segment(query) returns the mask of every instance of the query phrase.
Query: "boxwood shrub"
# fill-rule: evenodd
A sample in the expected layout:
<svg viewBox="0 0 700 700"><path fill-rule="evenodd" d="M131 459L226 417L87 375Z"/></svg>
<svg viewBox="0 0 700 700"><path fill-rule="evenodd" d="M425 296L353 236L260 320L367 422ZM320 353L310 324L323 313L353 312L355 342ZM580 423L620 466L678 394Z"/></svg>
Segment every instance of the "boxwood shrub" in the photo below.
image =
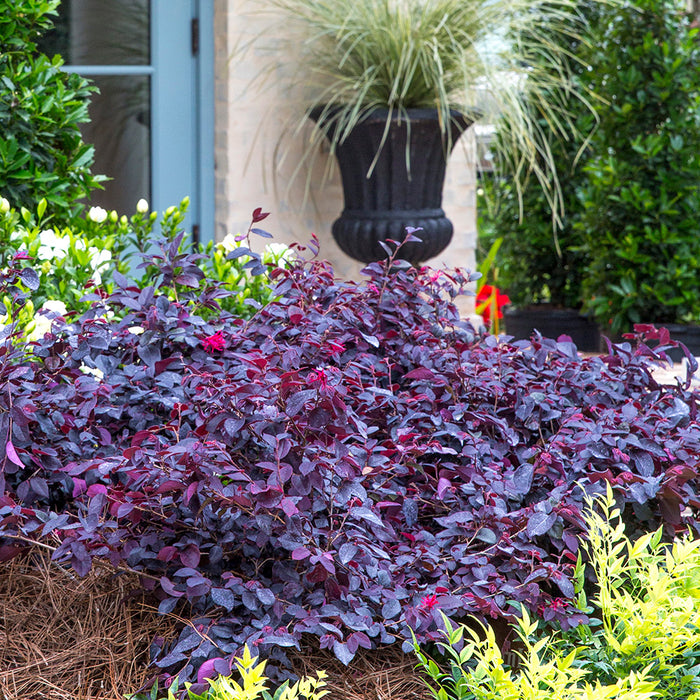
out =
<svg viewBox="0 0 700 700"><path fill-rule="evenodd" d="M285 667L285 648L299 645L307 635L348 664L359 649L387 644L438 639L443 617L510 618L519 604L566 628L587 620L575 604L573 576L583 524L581 509L584 496L612 486L627 519L638 529L699 530L697 484L700 438L697 397L688 382L661 386L651 372L669 338L665 331L641 329L662 343L655 351L637 340L610 347L608 355L583 359L566 337L514 342L476 334L452 302L471 280L469 274L410 267L396 258L367 266L363 283L337 281L328 263L309 257L269 271L275 299L247 320L216 308L224 289L204 283L198 256L182 252L178 238L167 241L145 262L155 274L147 287L115 272L113 294L92 294L93 307L76 321L57 317L50 332L29 346L17 340L10 325L0 334L0 559L8 559L37 540L55 548L54 559L85 576L96 557L139 572L164 613L175 611L190 618L177 641L154 643L154 661L165 673L192 681L205 659L216 672L227 673L245 644L271 658L270 672ZM22 255L2 272L3 291L19 305L34 278Z"/></svg>

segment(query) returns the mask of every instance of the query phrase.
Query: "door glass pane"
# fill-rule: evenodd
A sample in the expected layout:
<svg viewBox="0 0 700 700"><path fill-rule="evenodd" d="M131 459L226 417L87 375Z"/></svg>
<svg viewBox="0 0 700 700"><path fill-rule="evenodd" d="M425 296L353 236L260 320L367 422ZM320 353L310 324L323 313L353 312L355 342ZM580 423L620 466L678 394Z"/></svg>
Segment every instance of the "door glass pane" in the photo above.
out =
<svg viewBox="0 0 700 700"><path fill-rule="evenodd" d="M83 126L84 141L95 145L95 163L92 172L107 175L113 179L104 183L105 191L96 191L91 198L91 204L96 204L108 209L115 209L120 213L132 214L140 197L151 199L150 174L151 170L150 153L151 128L150 109L150 78L146 76L96 76L92 79L101 92L93 96L90 108L91 122Z"/></svg>
<svg viewBox="0 0 700 700"><path fill-rule="evenodd" d="M150 30L149 26L150 0L63 0L59 8L59 15L55 20L55 28L39 42L39 49L50 56L59 53L68 65L150 65Z"/></svg>
<svg viewBox="0 0 700 700"><path fill-rule="evenodd" d="M39 41L39 49L50 56L60 53L66 64L75 66L79 74L81 65L104 65L103 74L87 76L100 90L92 98L89 111L91 122L82 126L83 140L95 146L95 161L92 171L112 178L104 184L104 191L95 191L90 202L126 214L132 213L139 198L151 198L151 82L148 75L120 75L124 66L150 66L150 0L62 0L54 29Z"/></svg>

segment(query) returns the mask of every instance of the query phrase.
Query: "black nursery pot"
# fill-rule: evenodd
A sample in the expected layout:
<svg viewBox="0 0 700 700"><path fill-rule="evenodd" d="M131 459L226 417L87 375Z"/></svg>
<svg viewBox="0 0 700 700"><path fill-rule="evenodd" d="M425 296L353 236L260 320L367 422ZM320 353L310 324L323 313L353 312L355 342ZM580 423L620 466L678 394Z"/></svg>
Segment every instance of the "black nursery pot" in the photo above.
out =
<svg viewBox="0 0 700 700"><path fill-rule="evenodd" d="M556 339L561 335L569 335L579 351L588 352L598 352L600 343L600 334L597 325L588 318L571 309L555 308L544 305L519 309L505 310L504 315L505 332L517 339L529 339L535 329L539 331L543 336Z"/></svg>
<svg viewBox="0 0 700 700"><path fill-rule="evenodd" d="M422 228L415 235L421 239L420 243L408 243L402 249L400 257L416 264L436 256L446 248L452 238L453 226L442 208L442 196L448 152L440 128L437 109L407 109L409 119L394 117L391 121L389 132L378 156L377 152L385 132L388 110L376 109L360 122L336 148L344 195L344 210L332 227L332 235L339 246L348 256L363 262L372 262L386 258L386 253L379 243L389 239L403 241L406 227ZM457 112L453 112L450 127L452 149L472 121ZM336 125L332 120L323 124L326 134L332 133ZM309 115L317 121L324 109L318 108ZM377 160L370 177L366 176L376 156ZM408 146L410 173L405 159Z"/></svg>
<svg viewBox="0 0 700 700"><path fill-rule="evenodd" d="M656 327L666 327L669 331L671 338L684 344L692 355L696 357L700 357L700 325L670 324L658 323ZM681 348L673 348L667 351L667 355L675 362L680 362L685 358L685 354Z"/></svg>

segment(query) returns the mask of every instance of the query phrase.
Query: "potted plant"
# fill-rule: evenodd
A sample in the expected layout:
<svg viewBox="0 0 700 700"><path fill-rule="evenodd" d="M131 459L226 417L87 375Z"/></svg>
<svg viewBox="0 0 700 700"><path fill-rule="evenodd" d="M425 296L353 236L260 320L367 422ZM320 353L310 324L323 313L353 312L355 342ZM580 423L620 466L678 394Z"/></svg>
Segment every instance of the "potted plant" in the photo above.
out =
<svg viewBox="0 0 700 700"><path fill-rule="evenodd" d="M583 278L588 255L582 247L583 238L574 225L577 218L577 190L583 176L575 161L580 144L573 138L568 141L552 139L550 145L564 175L560 183L564 212L556 222L542 188L528 185L520 195L516 190L511 177L495 174L483 177L477 200L478 212L478 257L491 248L495 240L500 242L497 258L498 285L508 293L509 305L504 314L505 333L517 339L528 339L535 330L548 337L570 336L580 351L595 351L599 348L600 336L597 324L589 317L581 314Z"/></svg>
<svg viewBox="0 0 700 700"><path fill-rule="evenodd" d="M513 139L508 122L498 124L493 137L495 158L493 172L484 175L478 197L479 231L477 255L490 249L494 240L502 241L497 258L498 283L508 294L510 305L504 315L505 332L517 339L528 339L535 329L547 337L570 336L580 350L596 351L600 344L598 327L591 318L582 314L584 272L589 258L582 234L576 225L580 210L578 191L586 177L580 162L586 153L586 138L595 127L595 113L577 96L588 93L580 77L588 72L589 47L596 45L593 33L609 6L589 1L580 3L579 10L586 19L587 37L570 35L563 43L567 51L567 71L577 88L575 92L554 84L547 92L550 100L565 107L569 119L558 134L549 129L546 116L537 114L535 105L531 107L533 120L541 131L546 151L557 164L559 178L550 173L544 189L531 181L519 189L514 181L507 146ZM554 209L546 191L558 190L560 209ZM543 63L539 69L546 71L550 67Z"/></svg>
<svg viewBox="0 0 700 700"><path fill-rule="evenodd" d="M684 341L694 354L700 354L700 240L697 215L700 210L700 48L698 31L682 0L628 0L615 6L615 12L606 24L588 74L591 89L598 91L607 102L600 109L600 126L591 141L591 154L585 165L586 179L580 193L583 211L578 227L589 257L583 287L584 306L609 334L616 335L630 331L635 323L650 323L668 328L673 338Z"/></svg>
<svg viewBox="0 0 700 700"><path fill-rule="evenodd" d="M581 27L575 0L357 0L346 3L335 0L268 0L273 7L284 10L285 32L300 29L293 39L301 51L298 76L306 89L307 113L318 124L317 139L329 138L331 152L338 156L345 197L345 209L332 231L340 246L352 256L366 261L385 256L385 239L403 239L405 227L420 227L421 242L403 251L414 263L436 255L448 244L453 230L440 205L446 158L463 132L475 120L505 119L510 126L511 142L507 144L516 173L532 173L544 182L553 165L551 158L538 158L543 135L532 118L533 111L549 117L549 124L560 125L566 120L557 114L560 106L546 99L545 86L568 81L564 51L553 38L575 34ZM537 64L546 64L550 70L532 70L537 55ZM546 39L539 28L547 27ZM556 188L549 193L556 200Z"/></svg>

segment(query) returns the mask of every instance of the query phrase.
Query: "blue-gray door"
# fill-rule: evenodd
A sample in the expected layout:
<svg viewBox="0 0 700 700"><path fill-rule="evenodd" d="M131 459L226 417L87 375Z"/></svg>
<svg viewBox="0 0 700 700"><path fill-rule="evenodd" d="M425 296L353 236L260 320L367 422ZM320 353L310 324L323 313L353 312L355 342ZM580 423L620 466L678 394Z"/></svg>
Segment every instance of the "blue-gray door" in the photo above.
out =
<svg viewBox="0 0 700 700"><path fill-rule="evenodd" d="M146 198L154 209L161 211L189 195L191 202L187 225L200 240L212 240L214 227L213 102L213 2L209 0L63 0L55 31L46 40L45 50L61 53L66 61L66 69L89 77L101 91L93 98L90 110L91 122L83 128L85 140L95 145L95 172L114 178L105 185L105 191L93 194L92 203L127 214L133 213L139 198Z"/></svg>

